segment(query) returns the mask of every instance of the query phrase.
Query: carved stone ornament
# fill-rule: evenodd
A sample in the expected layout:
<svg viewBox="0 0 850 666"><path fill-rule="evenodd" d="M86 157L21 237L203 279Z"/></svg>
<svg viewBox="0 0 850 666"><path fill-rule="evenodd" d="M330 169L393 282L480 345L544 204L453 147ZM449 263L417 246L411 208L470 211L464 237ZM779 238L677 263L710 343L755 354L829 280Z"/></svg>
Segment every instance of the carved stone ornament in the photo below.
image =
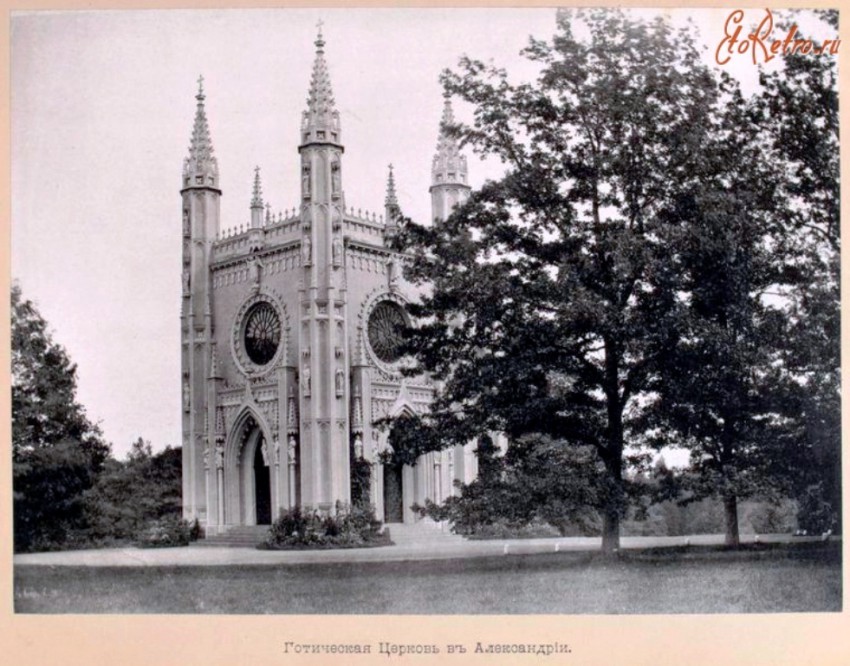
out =
<svg viewBox="0 0 850 666"><path fill-rule="evenodd" d="M336 267L340 267L342 264L343 248L343 242L339 235L335 235L332 244L332 253L333 265Z"/></svg>
<svg viewBox="0 0 850 666"><path fill-rule="evenodd" d="M309 166L304 166L302 172L302 195L304 199L309 199L311 195L310 186L310 170Z"/></svg>
<svg viewBox="0 0 850 666"><path fill-rule="evenodd" d="M263 263L257 256L250 258L250 270L252 287L256 293L260 288L261 272L263 267Z"/></svg>
<svg viewBox="0 0 850 666"><path fill-rule="evenodd" d="M359 433L354 436L354 443L353 445L355 457L357 460L361 460L363 457L363 444L361 435Z"/></svg>
<svg viewBox="0 0 850 666"><path fill-rule="evenodd" d="M341 179L340 166L339 162L335 160L332 164L331 168L332 182L332 194L335 196L339 196L341 193Z"/></svg>
<svg viewBox="0 0 850 666"><path fill-rule="evenodd" d="M302 241L302 261L304 266L308 266L312 265L312 244L309 236L305 235Z"/></svg>
<svg viewBox="0 0 850 666"><path fill-rule="evenodd" d="M337 369L335 375L335 388L337 397L342 397L344 394L345 372L341 367Z"/></svg>
<svg viewBox="0 0 850 666"><path fill-rule="evenodd" d="M398 279L398 271L397 262L392 258L387 261L387 267L388 289L393 290L397 289Z"/></svg>
<svg viewBox="0 0 850 666"><path fill-rule="evenodd" d="M215 464L217 469L222 469L224 465L224 448L222 444L217 444L215 451Z"/></svg>
<svg viewBox="0 0 850 666"><path fill-rule="evenodd" d="M296 440L294 435L290 435L288 439L287 453L288 457L288 461L289 465L294 466L296 462Z"/></svg>
<svg viewBox="0 0 850 666"><path fill-rule="evenodd" d="M190 392L189 381L188 377L184 376L183 383L182 394L183 404L183 408L184 412L189 412L191 407L191 397Z"/></svg>
<svg viewBox="0 0 850 666"><path fill-rule="evenodd" d="M311 392L311 380L310 371L309 367L305 366L302 371L301 383L302 389L304 396L309 396Z"/></svg>

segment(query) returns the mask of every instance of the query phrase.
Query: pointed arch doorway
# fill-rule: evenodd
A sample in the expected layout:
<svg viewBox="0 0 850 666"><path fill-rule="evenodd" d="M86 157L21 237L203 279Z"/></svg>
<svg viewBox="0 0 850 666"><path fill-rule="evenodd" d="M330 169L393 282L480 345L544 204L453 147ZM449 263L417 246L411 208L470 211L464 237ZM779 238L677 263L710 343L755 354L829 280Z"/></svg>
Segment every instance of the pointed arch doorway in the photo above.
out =
<svg viewBox="0 0 850 666"><path fill-rule="evenodd" d="M406 512L411 523L413 519L408 508L412 505L414 497L414 482L413 467L398 462L393 456L382 465L383 517L384 523L404 523ZM386 436L386 451L391 452L396 451L398 446L403 446L405 435L404 431L409 428L406 421L415 418L416 414L412 406L406 399L406 392L402 386L402 393L397 399L390 411L391 415L398 420L391 427ZM395 429L400 427L401 431ZM398 441L399 436L402 441Z"/></svg>
<svg viewBox="0 0 850 666"><path fill-rule="evenodd" d="M231 453L225 463L226 468L227 504L225 511L227 524L236 525L271 525L273 515L272 508L275 499L273 495L273 471L269 441L262 423L252 411L246 410L233 432Z"/></svg>

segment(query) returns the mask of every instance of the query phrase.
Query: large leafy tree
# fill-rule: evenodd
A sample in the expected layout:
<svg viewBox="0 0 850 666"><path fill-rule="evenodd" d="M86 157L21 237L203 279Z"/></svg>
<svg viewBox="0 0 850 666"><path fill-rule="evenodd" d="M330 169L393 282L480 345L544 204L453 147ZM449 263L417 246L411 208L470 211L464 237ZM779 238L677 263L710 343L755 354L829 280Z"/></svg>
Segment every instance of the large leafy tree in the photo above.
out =
<svg viewBox="0 0 850 666"><path fill-rule="evenodd" d="M47 323L31 301L23 298L19 286L13 285L11 293L12 436L15 546L18 550L54 547L73 539L85 526L83 492L91 486L110 452L97 426L89 421L82 406L76 400L76 368L63 348L52 340Z"/></svg>
<svg viewBox="0 0 850 666"><path fill-rule="evenodd" d="M684 231L677 248L686 306L680 309L679 342L657 370L652 416L660 416L667 434L675 434L692 452L691 499L719 495L725 507L727 544L738 544L738 499L754 495L775 495L835 486L824 460L839 466L838 407L838 195L837 102L834 61L798 55L787 58L782 69L761 77L762 90L745 100L733 78L722 76L720 112L713 115L702 160L694 165L699 179L683 194L680 213Z"/></svg>
<svg viewBox="0 0 850 666"><path fill-rule="evenodd" d="M679 308L675 246L680 235L680 194L693 186L717 96L716 83L701 61L688 32L675 32L663 18L647 24L617 10L559 11L553 42L532 40L525 54L541 67L535 83L512 83L505 71L464 57L458 71L443 74L445 90L474 106L474 123L447 128L478 152L502 160L505 176L478 189L449 219L426 227L410 223L398 239L414 257L407 276L431 287L423 300L410 309L423 323L409 334L408 349L441 386L429 422L441 446L458 443L496 429L515 439L526 433L544 433L570 445L592 447L602 464L601 504L604 551L619 546L619 522L624 506L624 472L628 443L642 434L634 429L643 409L641 397L659 361L676 340Z"/></svg>
<svg viewBox="0 0 850 666"><path fill-rule="evenodd" d="M727 544L738 545L738 499L788 488L788 467L796 457L787 418L796 408L792 387L784 370L782 346L790 330L784 295L798 281L794 253L789 251L787 229L777 215L777 193L783 178L773 162L761 159L765 147L758 124L753 122L751 104L743 98L735 81L724 75L720 86L722 107L709 121L711 131L703 150L703 159L695 165L696 181L681 194L678 213L683 228L677 248L683 306L679 310L677 344L664 356L651 385L655 399L647 415L660 416L663 427L660 443L667 443L671 433L692 451L691 497L721 496L725 508Z"/></svg>
<svg viewBox="0 0 850 666"><path fill-rule="evenodd" d="M798 433L797 446L810 457L799 479L801 500L808 501L813 493L829 505L835 519L834 528L840 528L841 488L840 383L840 300L839 277L840 249L840 189L837 63L834 57L813 57L798 53L784 57L782 69L761 75L762 92L757 99L758 120L769 138L772 159L783 166L782 197L784 204L779 210L786 228L793 232L791 248L796 255L795 269L801 274L798 284L789 294L790 333L787 338L785 366L799 388ZM838 11L819 11L825 33L838 27ZM785 27L800 16L793 11L785 20Z"/></svg>

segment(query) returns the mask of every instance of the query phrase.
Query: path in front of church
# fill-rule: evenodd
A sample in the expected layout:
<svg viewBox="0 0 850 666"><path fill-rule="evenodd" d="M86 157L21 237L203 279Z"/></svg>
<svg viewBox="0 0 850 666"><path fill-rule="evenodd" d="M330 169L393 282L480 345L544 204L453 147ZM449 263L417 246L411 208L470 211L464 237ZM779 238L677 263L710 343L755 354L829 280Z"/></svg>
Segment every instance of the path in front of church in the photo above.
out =
<svg viewBox="0 0 850 666"><path fill-rule="evenodd" d="M602 545L599 537L566 537L559 538L497 540L467 540L457 543L398 545L359 549L278 551L228 547L191 547L144 549L131 547L106 549L18 554L14 556L14 565L133 567L155 566L200 566L327 563L403 561L476 558L503 555L525 555L564 552L598 551ZM621 549L628 550L693 546L718 546L723 544L723 534L668 537L621 537ZM788 534L741 535L741 543L782 543L812 541L820 541L821 537L793 537Z"/></svg>

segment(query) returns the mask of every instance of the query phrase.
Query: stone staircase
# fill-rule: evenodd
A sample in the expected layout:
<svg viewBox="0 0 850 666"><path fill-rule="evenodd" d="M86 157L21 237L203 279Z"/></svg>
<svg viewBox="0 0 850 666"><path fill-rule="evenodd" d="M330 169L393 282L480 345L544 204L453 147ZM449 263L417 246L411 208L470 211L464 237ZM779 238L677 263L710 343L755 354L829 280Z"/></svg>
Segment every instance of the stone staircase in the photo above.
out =
<svg viewBox="0 0 850 666"><path fill-rule="evenodd" d="M207 547L211 546L220 547L246 547L253 548L265 540L269 534L269 525L258 525L254 526L230 526L225 533L217 535L210 535L192 544L196 546Z"/></svg>
<svg viewBox="0 0 850 666"><path fill-rule="evenodd" d="M464 538L451 532L448 524L442 524L426 518L411 524L393 523L385 524L385 530L389 531L391 540L398 546L426 548L432 546L465 543Z"/></svg>
<svg viewBox="0 0 850 666"><path fill-rule="evenodd" d="M384 528L389 531L390 537L397 546L426 549L430 547L452 544L459 544L465 542L464 538L451 532L448 524L442 524L426 518L411 524L393 523L385 524ZM210 535L190 545L197 547L219 547L252 548L265 541L269 532L269 526L265 525L257 526L230 526L224 534Z"/></svg>

